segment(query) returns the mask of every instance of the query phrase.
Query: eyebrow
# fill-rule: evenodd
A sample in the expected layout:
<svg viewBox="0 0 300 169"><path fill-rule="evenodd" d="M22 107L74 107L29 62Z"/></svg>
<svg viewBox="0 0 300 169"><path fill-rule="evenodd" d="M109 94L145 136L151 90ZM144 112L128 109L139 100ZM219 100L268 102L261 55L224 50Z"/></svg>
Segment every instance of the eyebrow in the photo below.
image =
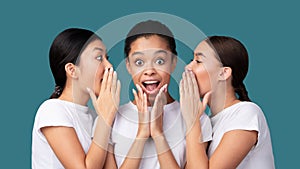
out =
<svg viewBox="0 0 300 169"><path fill-rule="evenodd" d="M142 52L138 52L140 51L132 53L131 57L132 55L132 57L136 55L144 55L144 53Z"/></svg>
<svg viewBox="0 0 300 169"><path fill-rule="evenodd" d="M167 53L167 51L163 50L158 50L154 52L154 55L160 53L168 54ZM144 55L144 53L139 51L135 52L130 56L140 55Z"/></svg>
<svg viewBox="0 0 300 169"><path fill-rule="evenodd" d="M193 54L196 56L200 56L200 55L206 58L206 56L201 52L197 52Z"/></svg>
<svg viewBox="0 0 300 169"><path fill-rule="evenodd" d="M100 50L102 53L104 50L102 48L96 47L92 50L96 51L94 50Z"/></svg>
<svg viewBox="0 0 300 169"><path fill-rule="evenodd" d="M157 52L156 50L154 54L162 53L167 54L167 51L163 50L158 50Z"/></svg>

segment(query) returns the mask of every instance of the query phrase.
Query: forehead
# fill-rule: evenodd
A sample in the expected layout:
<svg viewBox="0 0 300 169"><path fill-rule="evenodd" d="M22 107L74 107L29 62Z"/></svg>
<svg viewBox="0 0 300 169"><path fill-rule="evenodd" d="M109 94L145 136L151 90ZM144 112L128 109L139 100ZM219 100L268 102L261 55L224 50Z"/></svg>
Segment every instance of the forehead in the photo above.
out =
<svg viewBox="0 0 300 169"><path fill-rule="evenodd" d="M88 52L97 51L106 52L106 48L102 41L98 39L97 39L95 40L94 40L88 44L86 48L85 47L84 52L86 51Z"/></svg>
<svg viewBox="0 0 300 169"><path fill-rule="evenodd" d="M194 51L194 53L203 52L201 53L206 52L213 52L213 50L210 46L206 41L201 41L203 42L200 42L197 46Z"/></svg>
<svg viewBox="0 0 300 169"><path fill-rule="evenodd" d="M169 46L166 40L161 37L157 35L150 35L152 36L145 37L141 37L135 40L131 45L131 49L129 55L135 52L141 52L152 49L155 50L164 50L170 52Z"/></svg>

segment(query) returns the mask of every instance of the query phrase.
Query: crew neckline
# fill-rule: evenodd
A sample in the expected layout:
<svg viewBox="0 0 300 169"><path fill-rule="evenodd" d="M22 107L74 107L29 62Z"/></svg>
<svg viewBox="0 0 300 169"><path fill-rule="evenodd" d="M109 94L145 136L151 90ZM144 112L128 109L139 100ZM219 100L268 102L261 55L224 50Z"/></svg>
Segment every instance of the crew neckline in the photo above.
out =
<svg viewBox="0 0 300 169"><path fill-rule="evenodd" d="M248 103L247 101L241 101L239 102L234 104L222 110L218 113L216 115L209 117L212 119L210 120L215 120L219 118L222 114L226 113L226 111L235 107L241 104Z"/></svg>
<svg viewBox="0 0 300 169"><path fill-rule="evenodd" d="M76 103L64 100L59 99L55 98L57 99L49 99L51 100L67 104L74 107L76 109L78 109L85 113L88 113L89 107L88 106L84 106Z"/></svg>

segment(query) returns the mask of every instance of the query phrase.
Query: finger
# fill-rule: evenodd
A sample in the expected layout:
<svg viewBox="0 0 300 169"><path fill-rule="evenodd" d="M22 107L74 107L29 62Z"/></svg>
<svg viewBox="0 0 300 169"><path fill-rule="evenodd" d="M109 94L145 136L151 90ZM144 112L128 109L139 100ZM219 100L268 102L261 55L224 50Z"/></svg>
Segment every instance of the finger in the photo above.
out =
<svg viewBox="0 0 300 169"><path fill-rule="evenodd" d="M143 113L149 112L147 110L147 96L145 92L143 95ZM147 114L147 116L148 116L148 115Z"/></svg>
<svg viewBox="0 0 300 169"><path fill-rule="evenodd" d="M114 72L112 66L109 70L108 76L106 84L106 90L107 88L110 92L111 91L112 81Z"/></svg>
<svg viewBox="0 0 300 169"><path fill-rule="evenodd" d="M187 80L187 92L188 90L189 94L193 94L193 90L191 89L193 89L191 77L191 73L190 72L186 72Z"/></svg>
<svg viewBox="0 0 300 169"><path fill-rule="evenodd" d="M134 98L136 102L137 105L139 101L139 99L137 93L134 88L133 90L132 88L132 90L134 97Z"/></svg>
<svg viewBox="0 0 300 169"><path fill-rule="evenodd" d="M113 93L115 93L117 88L117 75L116 71L114 71L112 77L111 91Z"/></svg>
<svg viewBox="0 0 300 169"><path fill-rule="evenodd" d="M148 102L146 93L145 92L143 96L144 98L144 112L143 112L145 116L146 119L145 122L148 123L150 122L150 118L151 118L149 110L148 112L148 107L147 102Z"/></svg>
<svg viewBox="0 0 300 169"><path fill-rule="evenodd" d="M193 92L197 99L200 99L198 85L194 74L191 70L190 72L190 75L192 83L192 86L190 87L193 87Z"/></svg>
<svg viewBox="0 0 300 169"><path fill-rule="evenodd" d="M114 94L115 102L115 103L118 108L120 101L120 94L121 84L119 80L117 80L116 86L116 90Z"/></svg>
<svg viewBox="0 0 300 169"><path fill-rule="evenodd" d="M140 99L143 99L143 92L140 86L138 85L140 84L136 84L136 87L138 91L138 95Z"/></svg>
<svg viewBox="0 0 300 169"><path fill-rule="evenodd" d="M103 78L101 86L100 93L104 93L102 92L106 89L106 85L108 74L108 69L106 68L104 72Z"/></svg>
<svg viewBox="0 0 300 169"><path fill-rule="evenodd" d="M116 94L116 97L119 98L120 101L120 96L121 84L120 80L117 80Z"/></svg>
<svg viewBox="0 0 300 169"><path fill-rule="evenodd" d="M184 72L183 77L183 88L185 95L186 95L190 94L188 92L188 85L187 76L186 72Z"/></svg>
<svg viewBox="0 0 300 169"><path fill-rule="evenodd" d="M184 95L184 90L183 83L183 79L181 79L180 82L180 88L179 86L180 92L180 103L182 99L183 101Z"/></svg>
<svg viewBox="0 0 300 169"><path fill-rule="evenodd" d="M94 106L95 108L97 98L96 97L95 93L89 88L87 88L87 90L89 94L91 99Z"/></svg>
<svg viewBox="0 0 300 169"><path fill-rule="evenodd" d="M202 103L203 107L203 112L205 110L208 102L210 98L212 92L210 90L209 92L205 94L203 100L203 105Z"/></svg>

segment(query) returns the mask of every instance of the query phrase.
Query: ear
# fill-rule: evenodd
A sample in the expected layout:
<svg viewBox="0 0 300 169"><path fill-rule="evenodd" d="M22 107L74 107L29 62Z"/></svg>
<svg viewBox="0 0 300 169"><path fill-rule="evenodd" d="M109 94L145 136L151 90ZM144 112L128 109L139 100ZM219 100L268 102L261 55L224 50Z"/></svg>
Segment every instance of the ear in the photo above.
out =
<svg viewBox="0 0 300 169"><path fill-rule="evenodd" d="M225 80L229 79L232 75L232 69L229 67L222 67L220 70L219 76L219 80Z"/></svg>
<svg viewBox="0 0 300 169"><path fill-rule="evenodd" d="M67 76L68 78L68 76L72 78L77 78L78 77L76 71L77 67L72 63L68 63L65 65L65 69Z"/></svg>
<svg viewBox="0 0 300 169"><path fill-rule="evenodd" d="M175 55L173 55L172 60L172 64L171 67L172 65L171 70L170 74L173 73L176 67L177 63L177 56Z"/></svg>
<svg viewBox="0 0 300 169"><path fill-rule="evenodd" d="M127 56L126 61L126 67L129 74L132 75L132 72L131 67L129 62L129 58Z"/></svg>

